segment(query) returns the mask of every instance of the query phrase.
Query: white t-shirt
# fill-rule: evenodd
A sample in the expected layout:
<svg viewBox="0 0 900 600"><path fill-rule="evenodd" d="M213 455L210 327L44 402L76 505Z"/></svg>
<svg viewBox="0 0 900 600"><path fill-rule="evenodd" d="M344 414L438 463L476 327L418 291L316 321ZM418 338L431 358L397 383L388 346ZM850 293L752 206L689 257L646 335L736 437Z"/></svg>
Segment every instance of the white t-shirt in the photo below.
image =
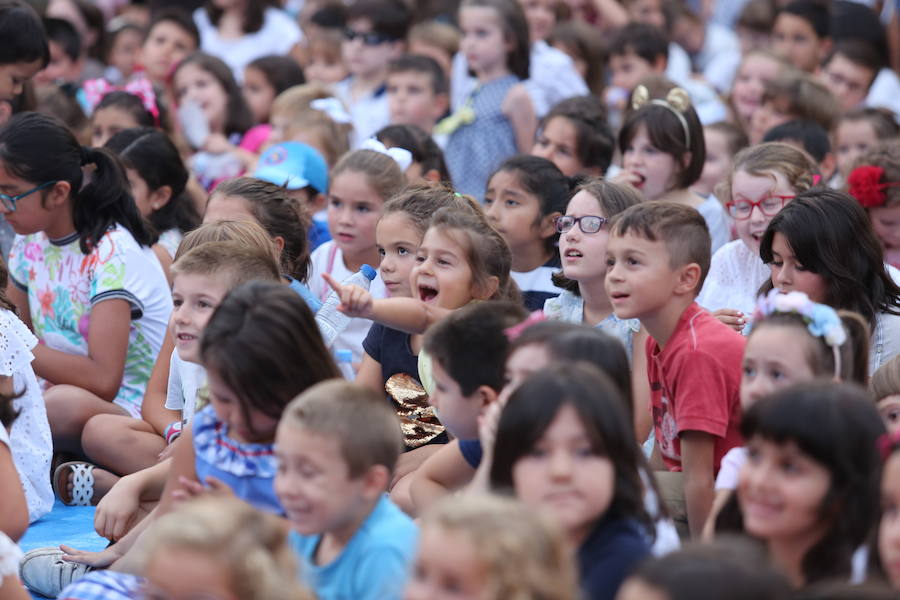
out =
<svg viewBox="0 0 900 600"><path fill-rule="evenodd" d="M170 361L170 367L165 408L172 410L180 410L182 414L182 420L185 425L191 423L196 410L199 391L206 383L207 379L204 367L198 364L182 360L175 349L172 353Z"/></svg>
<svg viewBox="0 0 900 600"><path fill-rule="evenodd" d="M13 407L20 413L12 425L9 438L5 429L0 425L0 440L10 446L13 460L23 487L29 512L29 522L33 522L53 509L54 498L49 475L52 452L52 438L40 386L31 365L34 358L32 350L37 344L37 339L18 317L9 310L0 309L0 375L13 378L13 393L24 393L13 401Z"/></svg>
<svg viewBox="0 0 900 600"><path fill-rule="evenodd" d="M263 25L259 31L246 34L237 39L222 39L217 29L210 20L205 10L202 6L193 12L193 19L200 33L202 50L223 60L232 70L237 83L243 82L243 72L246 65L256 59L268 55L285 55L303 38L298 24L282 11L271 7L265 9Z"/></svg>
<svg viewBox="0 0 900 600"><path fill-rule="evenodd" d="M89 350L87 338L94 306L106 300L118 299L127 301L131 308L131 320L122 383L114 402L138 419L145 389L167 330L172 303L169 285L159 261L151 248L140 246L128 230L116 225L103 235L89 254L82 253L77 232L55 241L42 232L24 236L17 235L10 253L9 270L12 283L27 294L33 331L42 344L65 353L86 356Z"/></svg>
<svg viewBox="0 0 900 600"><path fill-rule="evenodd" d="M759 288L771 275L771 268L740 239L725 244L713 255L709 272L696 302L711 312L726 308L740 311L749 317L753 313Z"/></svg>
<svg viewBox="0 0 900 600"><path fill-rule="evenodd" d="M739 39L733 31L715 23L709 23L706 28L706 34L704 44L701 50L695 57L695 65L709 84L721 93L728 93L731 89L733 78L741 60L741 51Z"/></svg>
<svg viewBox="0 0 900 600"><path fill-rule="evenodd" d="M322 277L322 273L328 273L338 281L343 281L354 274L345 266L341 250L333 240L320 245L311 255L311 266L309 282L309 288L318 299L323 300L327 297L331 290ZM362 344L372 324L371 320L356 318L351 320L350 324L334 341L331 347L332 351L348 349L353 353L353 362L358 363L362 360L364 352ZM371 283L369 291L373 298L380 299L387 297L387 291L379 273Z"/></svg>
<svg viewBox="0 0 900 600"><path fill-rule="evenodd" d="M351 92L352 77L348 77L333 86L334 95L348 107L352 119L353 131L351 137L351 148L357 148L366 140L373 137L382 128L390 124L390 116L386 86L382 85L372 93L363 97L353 98Z"/></svg>
<svg viewBox="0 0 900 600"><path fill-rule="evenodd" d="M727 452L720 461L720 468L715 481L715 490L736 490L740 471L747 459L747 451L745 447L734 447Z"/></svg>

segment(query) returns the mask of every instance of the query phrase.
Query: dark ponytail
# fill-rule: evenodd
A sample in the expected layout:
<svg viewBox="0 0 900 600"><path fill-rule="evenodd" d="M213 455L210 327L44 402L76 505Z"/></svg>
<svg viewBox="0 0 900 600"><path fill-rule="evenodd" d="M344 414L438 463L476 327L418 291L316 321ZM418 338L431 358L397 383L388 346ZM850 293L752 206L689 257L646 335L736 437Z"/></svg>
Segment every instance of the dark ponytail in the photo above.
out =
<svg viewBox="0 0 900 600"><path fill-rule="evenodd" d="M140 215L130 193L124 170L116 158L108 150L83 147L69 130L56 118L35 113L23 113L12 118L0 132L0 160L8 172L15 177L38 184L50 181L64 181L70 184L74 226L79 236L81 252L87 254L112 227L119 225L128 230L140 245L149 246L152 242L151 234ZM93 166L86 184L84 166Z"/></svg>
<svg viewBox="0 0 900 600"><path fill-rule="evenodd" d="M177 228L184 234L199 226L201 218L185 190L189 178L189 174L176 147L165 133L151 127L124 129L111 137L103 147L116 154L124 167L134 169L146 183L150 191L155 191L164 186L168 186L171 191L171 197L165 205L151 214L148 219L157 233L162 233L170 229Z"/></svg>

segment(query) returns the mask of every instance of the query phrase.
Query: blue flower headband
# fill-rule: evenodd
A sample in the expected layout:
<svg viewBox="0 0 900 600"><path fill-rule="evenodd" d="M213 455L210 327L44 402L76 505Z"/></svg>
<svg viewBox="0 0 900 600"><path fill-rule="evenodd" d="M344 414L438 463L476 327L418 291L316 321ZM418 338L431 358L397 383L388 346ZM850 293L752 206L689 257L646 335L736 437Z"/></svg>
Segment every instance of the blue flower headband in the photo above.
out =
<svg viewBox="0 0 900 600"><path fill-rule="evenodd" d="M847 335L840 317L834 309L826 305L814 302L803 292L794 291L784 294L773 288L766 296L760 296L754 311L751 324L747 331L748 335L754 324L771 315L777 313L796 314L802 317L810 334L814 337L821 338L833 350L835 362L835 378L839 379L841 370L841 360L839 348L846 342Z"/></svg>

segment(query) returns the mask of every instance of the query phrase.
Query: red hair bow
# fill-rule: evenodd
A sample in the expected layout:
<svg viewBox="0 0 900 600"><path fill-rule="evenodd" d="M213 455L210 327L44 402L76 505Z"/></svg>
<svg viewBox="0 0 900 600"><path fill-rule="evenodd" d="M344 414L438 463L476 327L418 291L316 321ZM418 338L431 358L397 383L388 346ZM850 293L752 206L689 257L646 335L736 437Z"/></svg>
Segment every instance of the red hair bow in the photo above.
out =
<svg viewBox="0 0 900 600"><path fill-rule="evenodd" d="M883 168L870 165L864 165L854 169L848 177L848 191L863 207L868 208L882 207L886 201L885 188L899 186L900 182L880 182L885 173Z"/></svg>
<svg viewBox="0 0 900 600"><path fill-rule="evenodd" d="M141 77L132 80L123 86L114 86L103 78L87 80L82 85L86 99L90 106L92 111L107 94L116 91L123 91L138 97L141 101L143 106L154 118L155 123L159 126L159 111L156 99L156 95L151 82L145 78Z"/></svg>

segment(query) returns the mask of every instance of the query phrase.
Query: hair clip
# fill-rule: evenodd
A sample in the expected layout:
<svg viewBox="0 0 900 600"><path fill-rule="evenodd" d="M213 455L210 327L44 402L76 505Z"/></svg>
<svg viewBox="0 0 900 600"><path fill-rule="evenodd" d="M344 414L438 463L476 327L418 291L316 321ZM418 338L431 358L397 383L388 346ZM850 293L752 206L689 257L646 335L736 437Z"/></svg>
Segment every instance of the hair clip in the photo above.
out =
<svg viewBox="0 0 900 600"><path fill-rule="evenodd" d="M632 109L637 110L648 104L661 106L665 108L675 115L683 129L685 137L685 146L690 147L691 139L689 125L683 113L691 106L689 94L682 88L678 87L672 88L667 94L665 99L650 99L649 89L643 85L638 85L634 90L632 94Z"/></svg>
<svg viewBox="0 0 900 600"><path fill-rule="evenodd" d="M155 124L159 127L159 110L156 100L156 94L151 83L148 79L141 77L133 80L122 86L114 86L106 80L101 78L86 80L82 85L86 99L92 111L107 94L117 91L124 91L140 99L145 110L153 116Z"/></svg>
<svg viewBox="0 0 900 600"><path fill-rule="evenodd" d="M883 206L887 199L885 189L900 186L900 182L880 182L885 173L882 167L870 165L863 165L855 168L848 177L848 191L864 208L874 208Z"/></svg>
<svg viewBox="0 0 900 600"><path fill-rule="evenodd" d="M326 115L338 124L352 124L352 117L347 111L343 103L335 97L329 97L327 98L321 98L314 100L310 103L310 108L326 113Z"/></svg>
<svg viewBox="0 0 900 600"><path fill-rule="evenodd" d="M523 332L535 324L546 321L547 318L543 311L538 310L533 312L523 321L504 330L504 333L510 342L515 340L522 335Z"/></svg>
<svg viewBox="0 0 900 600"><path fill-rule="evenodd" d="M374 138L369 138L362 143L358 148L362 150L371 150L388 156L394 160L400 168L400 170L405 172L413 163L413 157L412 153L405 149L398 147L387 148L384 144Z"/></svg>
<svg viewBox="0 0 900 600"><path fill-rule="evenodd" d="M835 378L840 380L841 366L841 357L839 349L847 341L847 334L840 317L832 307L814 302L803 292L793 291L785 294L774 288L765 296L760 296L756 305L751 322L746 330L748 335L755 324L766 317L776 313L795 314L799 315L805 323L808 331L813 337L822 338L826 345L832 349L835 362Z"/></svg>

